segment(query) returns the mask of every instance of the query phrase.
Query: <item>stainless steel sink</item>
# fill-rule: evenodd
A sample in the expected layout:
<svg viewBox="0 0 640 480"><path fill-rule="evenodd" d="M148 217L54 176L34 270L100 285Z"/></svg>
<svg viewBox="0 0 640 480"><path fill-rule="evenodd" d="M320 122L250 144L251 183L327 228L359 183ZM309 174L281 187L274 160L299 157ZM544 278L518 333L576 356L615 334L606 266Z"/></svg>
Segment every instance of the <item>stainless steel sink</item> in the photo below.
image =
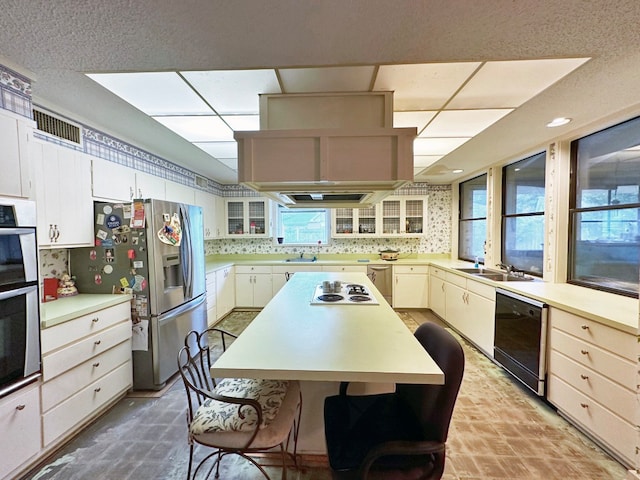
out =
<svg viewBox="0 0 640 480"><path fill-rule="evenodd" d="M501 282L506 281L532 281L534 277L516 275L496 272L498 273L482 273L472 274L475 276Z"/></svg>
<svg viewBox="0 0 640 480"><path fill-rule="evenodd" d="M477 267L475 268L458 268L454 269L465 273L474 274L495 273L501 273L495 271L489 270L482 267Z"/></svg>
<svg viewBox="0 0 640 480"><path fill-rule="evenodd" d="M290 258L285 260L285 262L298 263L305 263L318 261L316 257L310 258L306 258L296 257L294 258Z"/></svg>
<svg viewBox="0 0 640 480"><path fill-rule="evenodd" d="M479 277L501 282L506 281L532 281L533 277L528 276L524 276L512 274L508 274L500 271L488 269L481 267L477 267L475 268L456 268L456 270L462 272L470 274Z"/></svg>

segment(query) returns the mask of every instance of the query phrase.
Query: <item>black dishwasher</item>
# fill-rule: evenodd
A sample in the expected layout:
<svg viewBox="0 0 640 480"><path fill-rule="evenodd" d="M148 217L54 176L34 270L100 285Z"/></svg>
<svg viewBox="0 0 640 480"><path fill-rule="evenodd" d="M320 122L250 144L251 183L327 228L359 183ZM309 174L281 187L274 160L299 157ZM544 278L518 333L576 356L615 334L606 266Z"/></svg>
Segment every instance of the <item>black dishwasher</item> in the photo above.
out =
<svg viewBox="0 0 640 480"><path fill-rule="evenodd" d="M546 356L547 316L548 309L546 304L505 290L496 289L495 337L494 344L494 360L526 386L540 396L545 396Z"/></svg>

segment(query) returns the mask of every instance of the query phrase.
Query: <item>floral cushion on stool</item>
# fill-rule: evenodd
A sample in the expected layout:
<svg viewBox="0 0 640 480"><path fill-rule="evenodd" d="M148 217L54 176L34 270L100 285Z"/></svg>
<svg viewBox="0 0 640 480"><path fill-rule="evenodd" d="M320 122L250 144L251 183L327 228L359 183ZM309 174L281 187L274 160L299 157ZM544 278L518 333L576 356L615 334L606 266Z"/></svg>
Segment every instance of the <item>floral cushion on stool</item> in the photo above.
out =
<svg viewBox="0 0 640 480"><path fill-rule="evenodd" d="M191 434L196 435L213 432L232 431L249 432L254 430L258 420L257 414L254 408L247 406L242 407L243 419L238 413L239 405L227 403L211 399L207 399L197 410L190 427ZM221 381L215 389L215 393L226 396L240 398L250 398L258 401L262 409L263 421L259 428L265 428L276 416L287 392L289 382L276 380L229 378Z"/></svg>

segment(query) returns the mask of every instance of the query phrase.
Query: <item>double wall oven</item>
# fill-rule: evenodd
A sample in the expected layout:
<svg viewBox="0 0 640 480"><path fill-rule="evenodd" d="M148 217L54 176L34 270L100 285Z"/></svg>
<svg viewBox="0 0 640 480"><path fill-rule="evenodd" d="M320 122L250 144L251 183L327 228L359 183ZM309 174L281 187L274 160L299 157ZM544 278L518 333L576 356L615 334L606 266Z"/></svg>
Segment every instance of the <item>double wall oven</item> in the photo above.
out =
<svg viewBox="0 0 640 480"><path fill-rule="evenodd" d="M38 274L35 203L25 200L0 198L0 397L8 395L23 386L36 380L41 375L41 363L39 313Z"/></svg>

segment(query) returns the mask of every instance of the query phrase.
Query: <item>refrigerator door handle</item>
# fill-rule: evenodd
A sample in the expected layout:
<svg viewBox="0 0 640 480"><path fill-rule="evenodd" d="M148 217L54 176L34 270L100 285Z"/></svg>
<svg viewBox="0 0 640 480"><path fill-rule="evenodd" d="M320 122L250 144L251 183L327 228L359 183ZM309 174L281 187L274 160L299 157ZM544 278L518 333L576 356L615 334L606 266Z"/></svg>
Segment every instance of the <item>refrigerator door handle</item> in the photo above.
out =
<svg viewBox="0 0 640 480"><path fill-rule="evenodd" d="M182 203L179 208L182 217L183 225L183 238L184 242L181 249L183 269L184 291L185 299L191 299L193 296L193 288L192 281L193 271L192 240L190 234L191 227L188 210Z"/></svg>

